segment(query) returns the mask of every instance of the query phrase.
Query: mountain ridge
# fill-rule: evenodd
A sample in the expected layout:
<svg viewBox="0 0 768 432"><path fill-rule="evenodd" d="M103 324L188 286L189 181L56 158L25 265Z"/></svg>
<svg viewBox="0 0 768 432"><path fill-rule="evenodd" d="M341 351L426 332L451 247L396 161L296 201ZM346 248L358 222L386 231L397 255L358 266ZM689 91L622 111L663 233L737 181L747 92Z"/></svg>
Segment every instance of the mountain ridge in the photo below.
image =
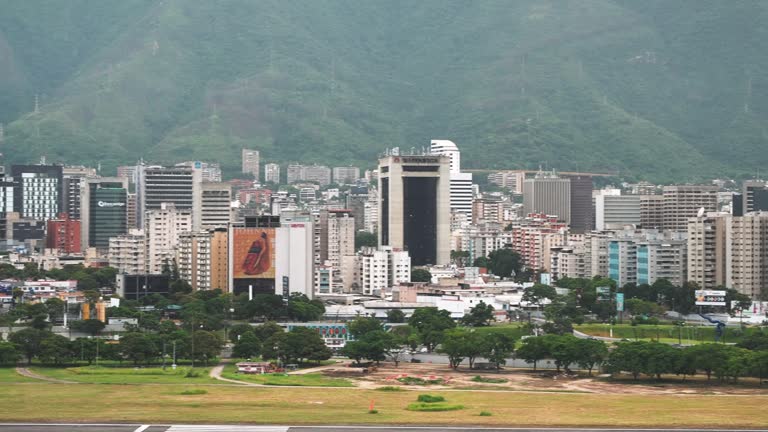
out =
<svg viewBox="0 0 768 432"><path fill-rule="evenodd" d="M766 163L768 88L761 75L768 64L768 53L761 49L768 7L756 1L739 2L731 7L715 1L633 2L625 0L480 2L426 0L422 2L229 0L215 3L191 3L177 0L75 1L57 11L52 1L33 6L19 0L10 0L0 20L0 54L0 71L9 71L0 77L0 122L6 123L3 152L10 162L31 162L43 155L62 162L101 164L107 169L143 158L163 163L193 159L219 162L230 177L239 171L239 148L261 149L263 160L370 166L386 147L421 148L436 136L453 139L463 151L465 166L475 168L532 168L542 164L564 170L617 171L631 178L659 181L693 181L716 176L747 176ZM47 22L53 23L48 35L40 35ZM34 112L34 94L40 99L40 111Z"/></svg>

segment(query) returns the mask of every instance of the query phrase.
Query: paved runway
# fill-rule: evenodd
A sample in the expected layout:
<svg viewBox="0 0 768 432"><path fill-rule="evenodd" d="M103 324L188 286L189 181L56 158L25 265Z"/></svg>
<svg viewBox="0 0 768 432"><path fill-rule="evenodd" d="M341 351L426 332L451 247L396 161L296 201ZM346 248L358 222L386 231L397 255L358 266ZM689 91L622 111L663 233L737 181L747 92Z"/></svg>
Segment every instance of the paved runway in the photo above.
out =
<svg viewBox="0 0 768 432"><path fill-rule="evenodd" d="M332 431L351 432L438 432L442 431L457 432L579 432L660 432L664 431L687 432L740 432L740 430L664 429L581 429L577 428L567 429L497 428L445 427L427 427L335 426L299 427L283 426L208 425L151 425L129 424L40 424L8 423L0 425L0 432L148 432L328 432Z"/></svg>

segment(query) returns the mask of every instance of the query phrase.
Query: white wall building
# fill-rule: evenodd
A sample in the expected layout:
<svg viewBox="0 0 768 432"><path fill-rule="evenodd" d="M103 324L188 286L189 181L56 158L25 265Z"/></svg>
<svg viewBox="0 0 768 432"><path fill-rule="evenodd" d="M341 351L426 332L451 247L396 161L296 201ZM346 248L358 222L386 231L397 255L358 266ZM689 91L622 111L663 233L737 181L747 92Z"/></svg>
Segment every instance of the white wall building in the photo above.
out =
<svg viewBox="0 0 768 432"><path fill-rule="evenodd" d="M145 233L147 237L147 273L154 274L161 273L164 264L171 265L176 257L176 250L178 246L178 241L181 234L192 230L192 213L187 210L176 209L172 204L163 204L160 209L147 212L145 223Z"/></svg>

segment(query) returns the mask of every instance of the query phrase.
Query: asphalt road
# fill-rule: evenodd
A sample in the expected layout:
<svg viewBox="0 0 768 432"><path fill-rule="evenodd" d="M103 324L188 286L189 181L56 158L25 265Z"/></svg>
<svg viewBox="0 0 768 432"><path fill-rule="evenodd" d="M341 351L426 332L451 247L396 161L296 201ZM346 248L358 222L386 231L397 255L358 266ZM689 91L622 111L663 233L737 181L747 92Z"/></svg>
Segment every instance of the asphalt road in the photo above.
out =
<svg viewBox="0 0 768 432"><path fill-rule="evenodd" d="M666 429L540 429L518 428L478 428L456 427L386 427L374 426L370 427L352 426L329 426L307 427L272 426L200 425L150 425L128 424L25 424L21 423L13 424L0 424L0 432L147 432L327 432L331 431L354 432L439 432L443 431L458 432L506 432L510 431L519 432L629 432L650 431L659 432L663 431L698 432L739 432L739 430Z"/></svg>

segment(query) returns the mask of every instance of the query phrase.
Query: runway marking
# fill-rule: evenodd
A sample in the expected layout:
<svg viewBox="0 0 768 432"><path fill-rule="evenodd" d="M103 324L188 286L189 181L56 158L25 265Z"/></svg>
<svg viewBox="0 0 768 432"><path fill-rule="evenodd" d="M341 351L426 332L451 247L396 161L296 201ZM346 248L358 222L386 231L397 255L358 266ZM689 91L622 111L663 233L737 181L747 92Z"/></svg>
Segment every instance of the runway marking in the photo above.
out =
<svg viewBox="0 0 768 432"><path fill-rule="evenodd" d="M142 432L149 428L152 425L142 425L138 427L134 432Z"/></svg>
<svg viewBox="0 0 768 432"><path fill-rule="evenodd" d="M236 432L288 432L289 428L288 426L249 426L227 425L173 425L165 432L223 432L227 431Z"/></svg>

